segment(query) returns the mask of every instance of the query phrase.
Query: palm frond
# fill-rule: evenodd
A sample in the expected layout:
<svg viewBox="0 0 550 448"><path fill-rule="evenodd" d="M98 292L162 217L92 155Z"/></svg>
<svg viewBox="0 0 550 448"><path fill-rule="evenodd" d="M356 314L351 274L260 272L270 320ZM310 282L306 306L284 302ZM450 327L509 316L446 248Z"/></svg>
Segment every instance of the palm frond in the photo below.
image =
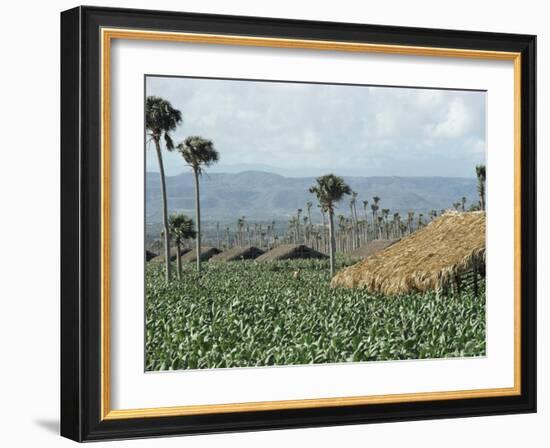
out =
<svg viewBox="0 0 550 448"><path fill-rule="evenodd" d="M188 165L192 167L197 173L202 174L204 167L208 167L219 161L219 152L215 149L212 141L198 136L189 136L181 143L176 147Z"/></svg>
<svg viewBox="0 0 550 448"><path fill-rule="evenodd" d="M336 202L340 201L344 195L348 195L352 193L351 188L344 181L341 177L336 176L333 174L329 174L317 178L316 180L317 184L310 187L309 192L316 195L322 207L327 210L332 210Z"/></svg>
<svg viewBox="0 0 550 448"><path fill-rule="evenodd" d="M150 135L157 139L161 138L162 134L172 131L182 122L182 112L173 107L170 102L162 98L154 96L149 96L146 98L145 111L145 122L146 128Z"/></svg>
<svg viewBox="0 0 550 448"><path fill-rule="evenodd" d="M172 151L174 148L174 143L169 133L165 131L164 136L166 148L167 150Z"/></svg>

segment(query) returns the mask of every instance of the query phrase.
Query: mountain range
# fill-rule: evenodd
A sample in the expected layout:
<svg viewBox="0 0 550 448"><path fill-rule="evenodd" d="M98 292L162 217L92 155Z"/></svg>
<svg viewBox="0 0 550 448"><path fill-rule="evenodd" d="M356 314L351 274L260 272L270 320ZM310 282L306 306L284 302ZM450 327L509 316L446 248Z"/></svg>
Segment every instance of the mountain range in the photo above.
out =
<svg viewBox="0 0 550 448"><path fill-rule="evenodd" d="M307 191L315 182L315 177L285 177L281 175L263 171L244 171L236 173L205 173L201 178L201 213L203 221L234 222L238 217L245 216L248 221L258 221L285 220L294 215L299 208L306 210L306 204L309 200L314 204L312 215L313 222L319 222L321 218L316 205L316 198ZM368 211L369 215L373 196L380 196L380 210L386 208L390 209L390 213L399 212L404 216L408 210L427 214L432 209L439 210L449 208L463 196L467 198L466 206L478 201L475 178L434 177L371 177L343 176L352 189L358 193L357 205L358 215L363 216L363 200L369 200ZM194 182L192 172L166 177L169 209L170 213L178 211L194 216ZM146 177L146 212L148 225L160 224L162 217L159 173L147 172ZM349 215L349 200L345 199L338 204L337 214Z"/></svg>

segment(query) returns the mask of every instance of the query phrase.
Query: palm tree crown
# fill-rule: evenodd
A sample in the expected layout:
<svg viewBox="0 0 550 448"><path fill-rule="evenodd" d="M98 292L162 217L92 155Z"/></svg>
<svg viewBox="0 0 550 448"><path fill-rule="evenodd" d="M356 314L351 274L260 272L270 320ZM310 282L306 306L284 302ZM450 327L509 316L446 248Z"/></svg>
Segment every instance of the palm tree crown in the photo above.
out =
<svg viewBox="0 0 550 448"><path fill-rule="evenodd" d="M181 112L173 107L170 102L159 97L154 96L150 96L146 98L145 113L146 128L149 136L153 138L156 141L160 141L161 137L164 136L166 147L169 151L174 150L174 145L169 132L174 130L178 124L180 124L182 120L182 116Z"/></svg>
<svg viewBox="0 0 550 448"><path fill-rule="evenodd" d="M174 236L174 240L176 244L182 244L185 239L195 238L196 234L194 223L192 219L183 214L178 214L174 215L171 215L169 219L170 231Z"/></svg>
<svg viewBox="0 0 550 448"><path fill-rule="evenodd" d="M351 188L346 184L342 178L331 174L329 174L316 178L317 185L310 187L309 192L315 194L317 197L319 202L324 209L333 212L334 210L334 204L342 199L344 195L348 195L351 194Z"/></svg>
<svg viewBox="0 0 550 448"><path fill-rule="evenodd" d="M485 165L476 165L476 173L478 178L484 181L485 181L486 175L486 169Z"/></svg>
<svg viewBox="0 0 550 448"><path fill-rule="evenodd" d="M188 165L196 172L200 174L202 173L202 167L208 167L215 163L219 160L219 152L215 149L212 141L198 136L190 136L185 139L185 141L177 146L178 150Z"/></svg>

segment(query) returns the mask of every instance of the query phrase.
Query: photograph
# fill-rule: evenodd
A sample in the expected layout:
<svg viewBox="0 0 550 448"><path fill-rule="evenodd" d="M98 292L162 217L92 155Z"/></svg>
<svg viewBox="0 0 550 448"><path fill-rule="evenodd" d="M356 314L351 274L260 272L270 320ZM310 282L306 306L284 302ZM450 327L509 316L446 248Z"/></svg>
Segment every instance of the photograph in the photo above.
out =
<svg viewBox="0 0 550 448"><path fill-rule="evenodd" d="M145 371L240 368L480 357L486 356L486 201L487 92L483 90L302 82L282 80L227 79L146 74L144 91L145 229Z"/></svg>
<svg viewBox="0 0 550 448"><path fill-rule="evenodd" d="M537 153L537 44L542 28L514 25L519 11L501 12L492 26L461 27L471 19L471 7L433 16L426 24L422 12L392 7L386 19L337 6L329 16L294 6L288 15L225 7L216 13L82 6L63 10L57 48L61 71L58 89L40 89L60 96L60 167L59 205L60 233L60 307L51 307L57 316L34 313L40 321L62 323L54 339L61 364L47 371L59 374L60 435L77 442L167 437L166 443L178 436L266 431L302 433L309 442L315 429L342 426L328 445L347 441L351 425L369 425L358 437L387 445L386 422L420 428L415 437L410 431L395 431L400 443L430 445L424 426L430 424L438 443L455 430L456 418L485 417L470 427L487 444L541 437L529 417L521 431L501 432L503 414L537 414L540 308L537 223L541 218ZM52 207L50 200L24 202ZM26 171L27 161L12 165Z"/></svg>

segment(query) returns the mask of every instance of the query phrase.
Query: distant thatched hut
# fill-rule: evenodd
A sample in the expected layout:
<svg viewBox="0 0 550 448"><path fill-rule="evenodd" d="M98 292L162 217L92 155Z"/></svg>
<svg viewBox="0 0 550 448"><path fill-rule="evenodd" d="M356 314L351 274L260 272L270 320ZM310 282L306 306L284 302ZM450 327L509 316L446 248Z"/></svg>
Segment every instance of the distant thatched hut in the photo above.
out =
<svg viewBox="0 0 550 448"><path fill-rule="evenodd" d="M214 256L221 253L222 251L215 247L201 247L201 261L207 261ZM196 256L196 249L192 249L194 250L189 251L181 258L182 262L195 262L197 257Z"/></svg>
<svg viewBox="0 0 550 448"><path fill-rule="evenodd" d="M145 254L146 261L149 261L157 257L159 255L151 251L147 250L146 249Z"/></svg>
<svg viewBox="0 0 550 448"><path fill-rule="evenodd" d="M332 279L331 286L336 287L365 288L372 292L389 295L430 290L442 290L456 282L460 285L460 276L471 270L483 272L485 261L485 212L447 212L424 227L374 255L356 264L337 273ZM477 283L477 273L474 278Z"/></svg>
<svg viewBox="0 0 550 448"><path fill-rule="evenodd" d="M273 249L256 258L256 261L260 262L264 262L280 260L295 259L297 258L302 259L323 259L328 258L327 255L321 253L305 245L291 244L284 244Z"/></svg>
<svg viewBox="0 0 550 448"><path fill-rule="evenodd" d="M153 263L164 263L165 257L164 259L164 254L162 254L154 257L146 261L149 261ZM177 250L174 246L170 251L170 260L175 262L176 258ZM190 251L190 249L186 248L182 248L180 252L181 255L184 255Z"/></svg>
<svg viewBox="0 0 550 448"><path fill-rule="evenodd" d="M255 259L264 253L264 251L254 246L244 246L246 247L237 246L213 256L209 261L223 261L223 262Z"/></svg>
<svg viewBox="0 0 550 448"><path fill-rule="evenodd" d="M347 254L348 257L354 259L364 259L369 257L379 252L396 243L400 239L394 239L390 240L374 240Z"/></svg>

